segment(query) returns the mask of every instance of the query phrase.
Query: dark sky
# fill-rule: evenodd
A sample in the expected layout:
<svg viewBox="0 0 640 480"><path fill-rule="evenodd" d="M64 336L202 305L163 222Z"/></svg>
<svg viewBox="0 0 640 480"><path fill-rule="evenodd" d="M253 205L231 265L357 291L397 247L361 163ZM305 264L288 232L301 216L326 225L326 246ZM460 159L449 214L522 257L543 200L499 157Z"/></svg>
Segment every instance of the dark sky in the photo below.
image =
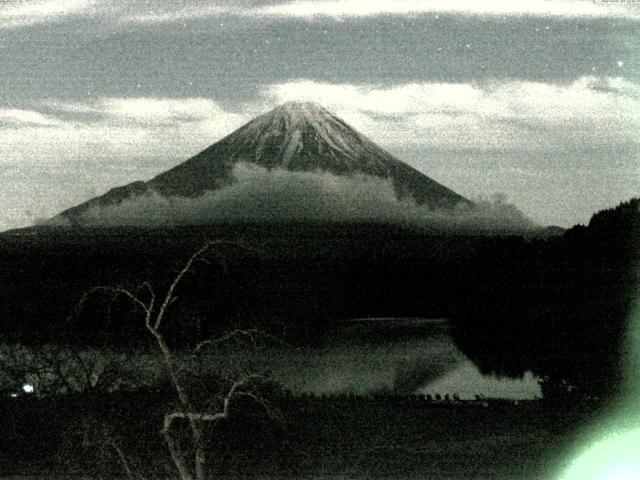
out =
<svg viewBox="0 0 640 480"><path fill-rule="evenodd" d="M38 0L0 3L0 133L1 229L25 225L121 184L148 178L188 158L258 114L288 100L311 100L321 103L395 155L458 192L472 198L502 193L539 223L567 225L587 221L592 212L640 194L640 112L638 10L613 2L537 0L478 2L470 0L441 0L253 2Z"/></svg>

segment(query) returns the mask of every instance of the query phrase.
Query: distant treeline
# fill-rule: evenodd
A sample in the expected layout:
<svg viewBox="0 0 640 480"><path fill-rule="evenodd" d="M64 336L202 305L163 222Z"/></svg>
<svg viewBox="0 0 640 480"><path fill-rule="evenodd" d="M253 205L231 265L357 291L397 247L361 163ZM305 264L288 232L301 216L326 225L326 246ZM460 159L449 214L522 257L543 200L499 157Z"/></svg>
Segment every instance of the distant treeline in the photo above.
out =
<svg viewBox="0 0 640 480"><path fill-rule="evenodd" d="M458 286L457 301L453 303L456 338L463 351L485 372L514 375L530 370L544 378L543 391L546 396L577 394L592 396L604 396L616 393L624 381L631 311L638 296L640 257L640 199L634 199L615 208L595 214L587 226L575 226L560 237L545 241L500 240L476 252Z"/></svg>
<svg viewBox="0 0 640 480"><path fill-rule="evenodd" d="M321 342L330 322L352 318L391 316L402 317L447 317L453 298L453 288L473 252L494 244L496 240L487 236L444 236L379 224L265 224L159 229L39 229L0 236L0 280L3 286L0 301L0 329L5 339L27 342L77 339L84 342L94 342L106 338L121 343L147 339L139 310L127 299L98 291L81 301L86 293L96 286L121 286L145 296L146 289L136 290L144 282L152 283L158 295L163 293L190 255L210 239L224 239L234 243L220 246L209 254L210 264L199 262L177 291L178 300L171 308L167 326L175 342L192 341L237 326L257 325L286 335L291 342Z"/></svg>

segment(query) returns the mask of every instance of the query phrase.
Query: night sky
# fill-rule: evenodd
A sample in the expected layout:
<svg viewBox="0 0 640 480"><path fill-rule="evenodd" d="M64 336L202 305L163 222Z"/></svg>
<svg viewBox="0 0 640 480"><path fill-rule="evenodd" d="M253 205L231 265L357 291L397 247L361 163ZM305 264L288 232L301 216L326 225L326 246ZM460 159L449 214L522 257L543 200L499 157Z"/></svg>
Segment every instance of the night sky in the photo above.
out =
<svg viewBox="0 0 640 480"><path fill-rule="evenodd" d="M121 184L150 177L183 161L257 115L289 100L311 100L322 104L386 149L441 183L472 199L500 193L539 223L567 226L586 222L593 212L640 194L640 34L640 4L585 1L371 1L229 2L98 0L7 1L0 3L0 200L3 206L0 229L28 225Z"/></svg>

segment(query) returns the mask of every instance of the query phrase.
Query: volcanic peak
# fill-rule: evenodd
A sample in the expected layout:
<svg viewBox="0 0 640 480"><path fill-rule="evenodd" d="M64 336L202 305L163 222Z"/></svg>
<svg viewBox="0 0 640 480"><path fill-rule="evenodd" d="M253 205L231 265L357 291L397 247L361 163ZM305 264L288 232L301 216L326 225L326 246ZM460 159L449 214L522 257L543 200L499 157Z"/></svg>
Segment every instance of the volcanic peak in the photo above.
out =
<svg viewBox="0 0 640 480"><path fill-rule="evenodd" d="M435 207L450 207L460 203L471 205L469 201L396 158L320 105L312 102L287 102L264 114L257 117L211 146L186 161L146 182L137 182L114 189L101 196L61 213L72 221L77 220L88 208L119 203L125 199L151 192L164 196L194 197L226 186L234 182L234 167L240 163L252 163L268 169L278 168L292 171L304 171L325 172L337 175L362 174L387 179L392 182L399 197L412 197L417 203Z"/></svg>

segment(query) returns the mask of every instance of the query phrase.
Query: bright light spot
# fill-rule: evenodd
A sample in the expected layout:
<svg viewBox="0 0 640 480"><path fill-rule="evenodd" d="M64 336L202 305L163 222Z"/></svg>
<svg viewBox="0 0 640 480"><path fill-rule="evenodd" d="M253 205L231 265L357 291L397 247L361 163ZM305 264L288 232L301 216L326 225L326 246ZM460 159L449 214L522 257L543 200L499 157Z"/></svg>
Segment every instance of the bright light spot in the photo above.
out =
<svg viewBox="0 0 640 480"><path fill-rule="evenodd" d="M618 60L617 63L618 67L620 67L620 68L624 66L624 62L620 60Z"/></svg>
<svg viewBox="0 0 640 480"><path fill-rule="evenodd" d="M640 480L640 456L637 449L640 444L640 429L632 432L608 438L596 444L576 459L561 478L563 480Z"/></svg>
<svg viewBox="0 0 640 480"><path fill-rule="evenodd" d="M19 394L13 393L12 392L10 396L13 398L16 398L18 395Z"/></svg>
<svg viewBox="0 0 640 480"><path fill-rule="evenodd" d="M33 385L29 384L24 384L22 388L25 393L32 393L34 392L34 388Z"/></svg>

